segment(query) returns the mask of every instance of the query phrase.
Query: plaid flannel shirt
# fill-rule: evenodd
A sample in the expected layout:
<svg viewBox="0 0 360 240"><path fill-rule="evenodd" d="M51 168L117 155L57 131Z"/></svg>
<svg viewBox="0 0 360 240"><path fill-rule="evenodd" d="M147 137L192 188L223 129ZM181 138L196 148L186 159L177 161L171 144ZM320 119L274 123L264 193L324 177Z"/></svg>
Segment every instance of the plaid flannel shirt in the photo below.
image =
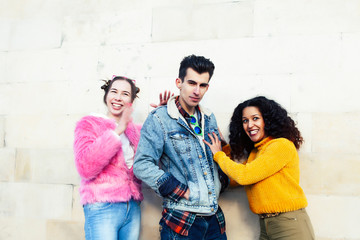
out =
<svg viewBox="0 0 360 240"><path fill-rule="evenodd" d="M175 232L179 234L184 236L188 236L189 231L196 217L196 213L195 213L184 211L175 210L164 208L162 212L162 218L169 227ZM223 234L226 230L225 222L225 218L220 206L218 206L218 210L215 214L216 217L219 223L220 228L221 230L221 234Z"/></svg>

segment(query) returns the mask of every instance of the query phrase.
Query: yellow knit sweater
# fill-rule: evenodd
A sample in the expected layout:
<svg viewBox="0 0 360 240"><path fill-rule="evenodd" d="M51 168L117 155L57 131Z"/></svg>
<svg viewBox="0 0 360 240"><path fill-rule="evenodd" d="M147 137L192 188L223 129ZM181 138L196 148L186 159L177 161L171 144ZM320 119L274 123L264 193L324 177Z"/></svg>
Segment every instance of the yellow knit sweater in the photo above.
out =
<svg viewBox="0 0 360 240"><path fill-rule="evenodd" d="M280 138L274 139L270 137L264 139L260 142L255 144L255 147L250 154L246 163L242 164L234 162L222 151L218 152L214 155L214 160L218 163L220 167L227 175L238 183L245 186L250 208L256 214L282 212L294 211L303 208L307 207L307 201L304 193L299 184L299 158L294 144L290 141L284 138ZM224 151L226 151L226 147L230 147L225 146Z"/></svg>

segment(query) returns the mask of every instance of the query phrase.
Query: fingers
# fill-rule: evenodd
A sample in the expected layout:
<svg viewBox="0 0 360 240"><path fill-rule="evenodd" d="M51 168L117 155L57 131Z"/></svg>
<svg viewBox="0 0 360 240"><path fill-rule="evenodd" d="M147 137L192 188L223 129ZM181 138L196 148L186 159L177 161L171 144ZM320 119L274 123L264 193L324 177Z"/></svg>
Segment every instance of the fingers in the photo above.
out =
<svg viewBox="0 0 360 240"><path fill-rule="evenodd" d="M157 104L151 103L150 106L154 108L156 108L160 106L166 105L168 101L170 98L170 97L174 96L174 93L171 93L171 91L166 90L162 93L159 93L159 104Z"/></svg>
<svg viewBox="0 0 360 240"><path fill-rule="evenodd" d="M214 137L217 144L219 141L219 139L217 135L213 132Z"/></svg>
<svg viewBox="0 0 360 240"><path fill-rule="evenodd" d="M168 99L170 99L173 95L174 97L174 93L171 93L171 91L168 91Z"/></svg>
<svg viewBox="0 0 360 240"><path fill-rule="evenodd" d="M215 134L213 131L212 136L209 132L208 135L211 141L211 143L207 142L204 138L203 142L209 146L215 144L216 144L220 141L219 140L216 134Z"/></svg>
<svg viewBox="0 0 360 240"><path fill-rule="evenodd" d="M217 135L213 132L212 134L208 133L208 136L211 142L212 143L207 142L204 138L203 141L211 150L213 154L214 154L222 150L221 148L221 144Z"/></svg>
<svg viewBox="0 0 360 240"><path fill-rule="evenodd" d="M208 135L211 140L212 144L218 144L219 140L216 134L215 134L213 131L212 136L209 132Z"/></svg>
<svg viewBox="0 0 360 240"><path fill-rule="evenodd" d="M216 143L215 142L215 139L213 137L209 132L208 135L210 139L212 144Z"/></svg>
<svg viewBox="0 0 360 240"><path fill-rule="evenodd" d="M204 139L203 138L203 142L208 146L211 147L211 144Z"/></svg>
<svg viewBox="0 0 360 240"><path fill-rule="evenodd" d="M127 103L126 102L125 107L122 114L121 119L126 118L132 114L133 110L132 103Z"/></svg>
<svg viewBox="0 0 360 240"><path fill-rule="evenodd" d="M124 106L126 106L125 110L131 111L130 110L132 111L133 110L132 105L132 103L128 103Z"/></svg>
<svg viewBox="0 0 360 240"><path fill-rule="evenodd" d="M164 99L165 101L169 100L173 95L174 97L174 93L171 93L171 91L165 90L165 94Z"/></svg>

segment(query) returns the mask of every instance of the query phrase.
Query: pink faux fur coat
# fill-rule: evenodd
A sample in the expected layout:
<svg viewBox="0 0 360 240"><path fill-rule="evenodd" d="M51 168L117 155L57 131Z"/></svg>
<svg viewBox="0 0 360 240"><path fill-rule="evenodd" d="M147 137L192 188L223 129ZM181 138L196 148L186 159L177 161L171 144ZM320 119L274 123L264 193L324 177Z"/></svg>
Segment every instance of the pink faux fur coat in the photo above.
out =
<svg viewBox="0 0 360 240"><path fill-rule="evenodd" d="M122 150L122 144L119 137L114 131L116 123L111 119L94 116L84 116L77 124L75 129L74 150L76 167L81 177L80 191L81 203L86 204L98 202L124 202L133 199L139 201L143 200L143 196L141 192L141 181L136 178L133 173L133 169L128 169L125 162ZM136 153L136 150L140 135L140 126L136 125L131 121L125 131L125 133Z"/></svg>

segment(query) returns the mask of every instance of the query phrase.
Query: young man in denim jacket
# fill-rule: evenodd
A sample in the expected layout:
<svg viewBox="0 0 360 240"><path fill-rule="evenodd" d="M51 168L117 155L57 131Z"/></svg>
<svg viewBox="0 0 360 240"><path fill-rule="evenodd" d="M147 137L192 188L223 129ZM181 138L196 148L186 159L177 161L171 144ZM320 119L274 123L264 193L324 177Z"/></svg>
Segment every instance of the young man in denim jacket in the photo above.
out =
<svg viewBox="0 0 360 240"><path fill-rule="evenodd" d="M176 80L176 86L180 91L180 95L169 99L167 106L158 107L149 114L142 128L140 139L135 157L134 168L135 175L153 189L158 194L163 197L163 210L160 222L161 228L161 239L173 239L177 237L181 239L226 239L224 215L218 203L218 198L222 187L226 187L228 180L214 161L211 150L204 144L203 139L209 141L208 133L215 133L220 137L216 119L212 112L198 104L208 89L210 79L213 75L214 65L210 60L200 56L191 55L184 58L180 65L179 76Z"/></svg>

